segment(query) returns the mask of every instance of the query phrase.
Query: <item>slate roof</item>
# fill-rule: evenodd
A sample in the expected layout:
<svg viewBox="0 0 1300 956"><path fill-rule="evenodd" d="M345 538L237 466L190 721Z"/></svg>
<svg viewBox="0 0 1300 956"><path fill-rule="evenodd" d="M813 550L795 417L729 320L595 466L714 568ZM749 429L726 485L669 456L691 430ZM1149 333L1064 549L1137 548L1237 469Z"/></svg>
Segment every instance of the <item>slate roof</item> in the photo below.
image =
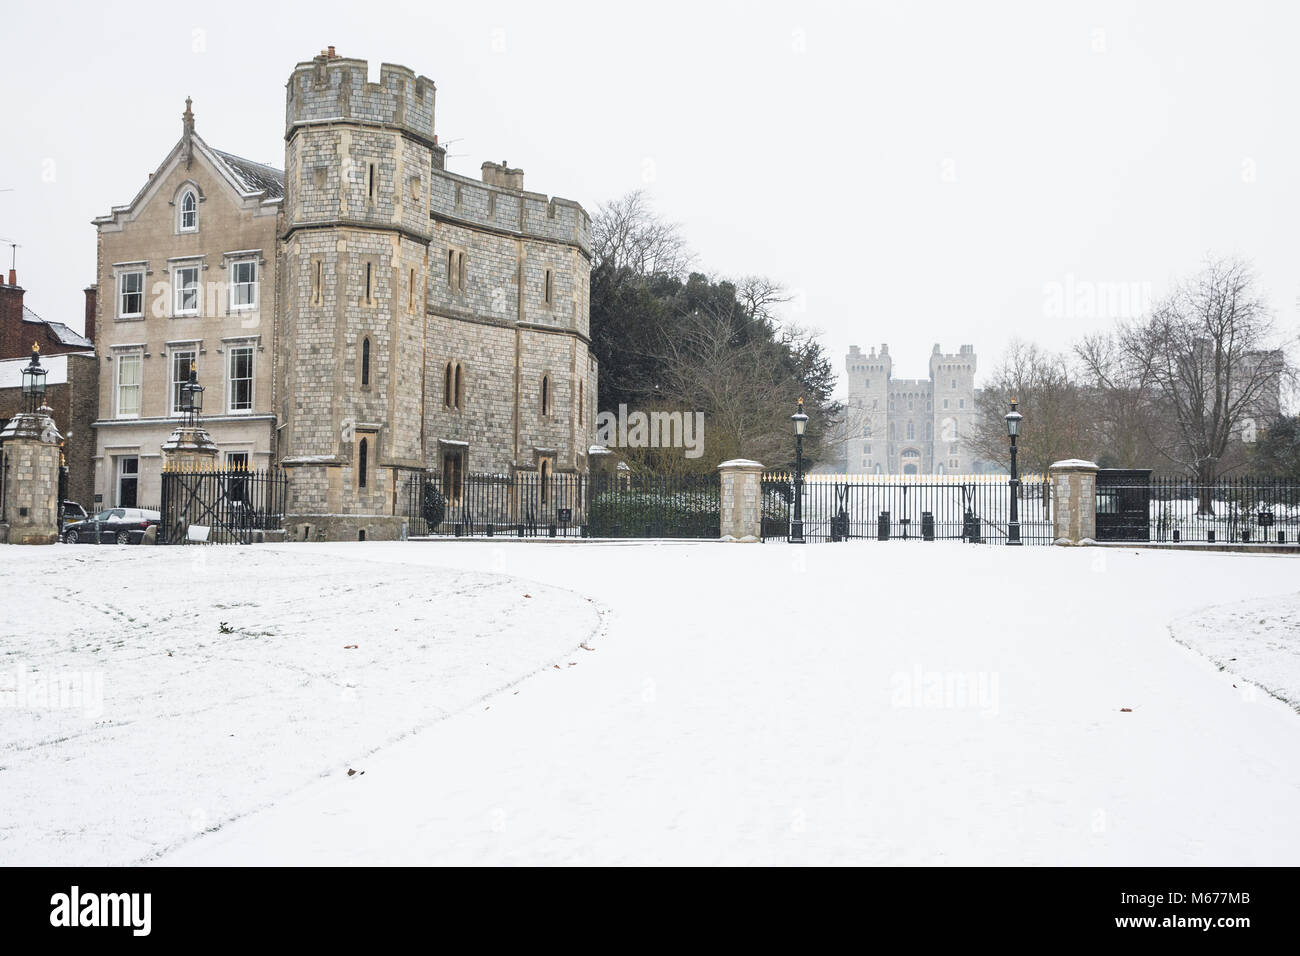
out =
<svg viewBox="0 0 1300 956"><path fill-rule="evenodd" d="M60 322L45 320L24 305L23 312L23 321L34 324L41 324L47 327L55 338L62 344L81 348L94 349L94 343L84 336L76 332L65 324Z"/></svg>
<svg viewBox="0 0 1300 956"><path fill-rule="evenodd" d="M235 179L239 182L246 192L259 192L264 191L268 199L284 198L284 174L281 170L221 151L214 148L211 150L224 162Z"/></svg>

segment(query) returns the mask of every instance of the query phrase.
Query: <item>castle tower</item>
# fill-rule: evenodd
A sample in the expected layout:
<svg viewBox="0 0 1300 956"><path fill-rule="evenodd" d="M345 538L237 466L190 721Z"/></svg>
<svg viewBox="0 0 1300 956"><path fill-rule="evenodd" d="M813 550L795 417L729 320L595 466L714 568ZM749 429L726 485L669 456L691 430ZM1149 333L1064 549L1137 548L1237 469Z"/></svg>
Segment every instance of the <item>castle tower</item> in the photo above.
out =
<svg viewBox="0 0 1300 956"><path fill-rule="evenodd" d="M887 345L881 345L879 352L873 347L866 355L856 346L851 346L846 362L849 380L849 407L846 411L845 457L847 474L865 474L888 471L888 411L889 385L892 375L892 362Z"/></svg>
<svg viewBox="0 0 1300 956"><path fill-rule="evenodd" d="M401 66L382 64L378 83L369 82L367 62L335 56L332 49L296 66L287 84L285 175L281 253L283 292L276 383L280 421L279 450L291 481L285 524L288 537L342 540L392 538L401 535L400 507L407 477L424 470L422 428L425 303L430 233L429 192L432 167L443 158L434 133L435 83Z"/></svg>
<svg viewBox="0 0 1300 956"><path fill-rule="evenodd" d="M933 392L934 471L938 473L967 474L973 471L974 458L970 445L975 424L974 380L976 369L976 357L972 345L962 345L957 354L944 354L937 343L930 358L930 375Z"/></svg>

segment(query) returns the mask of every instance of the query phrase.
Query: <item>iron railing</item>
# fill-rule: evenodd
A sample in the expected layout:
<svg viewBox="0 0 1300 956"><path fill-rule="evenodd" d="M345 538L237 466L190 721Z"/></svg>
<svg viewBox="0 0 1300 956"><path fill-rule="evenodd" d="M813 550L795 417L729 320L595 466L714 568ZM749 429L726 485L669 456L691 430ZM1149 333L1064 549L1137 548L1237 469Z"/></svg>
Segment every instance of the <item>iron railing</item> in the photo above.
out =
<svg viewBox="0 0 1300 956"><path fill-rule="evenodd" d="M802 504L803 533L806 541L877 540L961 540L976 543L1006 543L1010 517L1011 487L1007 476L989 475L958 476L954 475L812 475L804 477ZM1018 512L1020 540L1027 545L1050 544L1053 539L1050 482L1042 475L1022 476L1019 487ZM788 537L794 492L793 476L785 471L763 475L763 537Z"/></svg>
<svg viewBox="0 0 1300 956"><path fill-rule="evenodd" d="M1242 543L1296 544L1300 537L1300 481L1242 476L1218 479L1210 484L1180 477L1154 477L1149 479L1097 485L1097 522L1100 540L1157 542Z"/></svg>
<svg viewBox="0 0 1300 956"><path fill-rule="evenodd" d="M473 536L649 538L717 538L720 534L719 479L715 476L659 476L643 474L593 475L521 472L510 474L478 474L445 476L431 472L407 478L401 493L401 510L412 536Z"/></svg>
<svg viewBox="0 0 1300 956"><path fill-rule="evenodd" d="M288 487L287 477L281 468L262 470L233 469L213 470L167 470L162 473L159 542L169 544L201 541L216 544L247 544L263 538L267 532L282 532Z"/></svg>

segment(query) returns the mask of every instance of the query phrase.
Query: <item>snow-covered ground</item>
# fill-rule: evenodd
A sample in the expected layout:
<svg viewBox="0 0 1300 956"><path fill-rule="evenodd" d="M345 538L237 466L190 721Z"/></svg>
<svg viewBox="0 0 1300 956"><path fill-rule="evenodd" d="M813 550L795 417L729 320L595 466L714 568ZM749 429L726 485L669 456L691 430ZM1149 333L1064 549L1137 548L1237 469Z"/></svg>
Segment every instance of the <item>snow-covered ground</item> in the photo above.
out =
<svg viewBox="0 0 1300 956"><path fill-rule="evenodd" d="M0 864L123 864L156 854L205 830L282 799L319 776L340 777L379 748L507 688L530 673L584 653L577 645L597 635L598 606L571 592L486 573L366 561L358 548L333 554L232 547L161 548L59 545L47 548L0 547L0 575L6 584L0 632Z"/></svg>
<svg viewBox="0 0 1300 956"><path fill-rule="evenodd" d="M72 715L0 710L0 861L218 863L698 863L1293 864L1300 858L1300 713L1247 683L1286 689L1296 648L1300 582L1294 558L1258 555L861 542L794 547L780 544L528 542L494 540L187 549L92 548L0 549L6 588L2 667L102 671L105 725L79 728ZM1237 635L1226 670L1171 638L1199 647L1185 624L1200 633ZM1258 617L1194 607L1240 603Z"/></svg>

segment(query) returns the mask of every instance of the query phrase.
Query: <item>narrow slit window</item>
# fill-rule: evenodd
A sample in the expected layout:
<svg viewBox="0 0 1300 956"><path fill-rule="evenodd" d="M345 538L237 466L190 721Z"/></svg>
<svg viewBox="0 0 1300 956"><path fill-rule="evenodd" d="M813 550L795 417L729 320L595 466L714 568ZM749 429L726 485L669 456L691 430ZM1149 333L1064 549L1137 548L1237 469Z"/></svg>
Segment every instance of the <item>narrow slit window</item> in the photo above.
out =
<svg viewBox="0 0 1300 956"><path fill-rule="evenodd" d="M444 389L444 406L451 409L453 402L453 364L449 361L445 366Z"/></svg>
<svg viewBox="0 0 1300 956"><path fill-rule="evenodd" d="M369 386L370 382L370 355L371 347L370 338L364 337L362 344L361 369L361 386Z"/></svg>
<svg viewBox="0 0 1300 956"><path fill-rule="evenodd" d="M363 489L367 487L368 453L368 438L362 438L359 443L358 458L358 487Z"/></svg>
<svg viewBox="0 0 1300 956"><path fill-rule="evenodd" d="M368 198L372 203L376 195L376 164L369 164L368 187Z"/></svg>

